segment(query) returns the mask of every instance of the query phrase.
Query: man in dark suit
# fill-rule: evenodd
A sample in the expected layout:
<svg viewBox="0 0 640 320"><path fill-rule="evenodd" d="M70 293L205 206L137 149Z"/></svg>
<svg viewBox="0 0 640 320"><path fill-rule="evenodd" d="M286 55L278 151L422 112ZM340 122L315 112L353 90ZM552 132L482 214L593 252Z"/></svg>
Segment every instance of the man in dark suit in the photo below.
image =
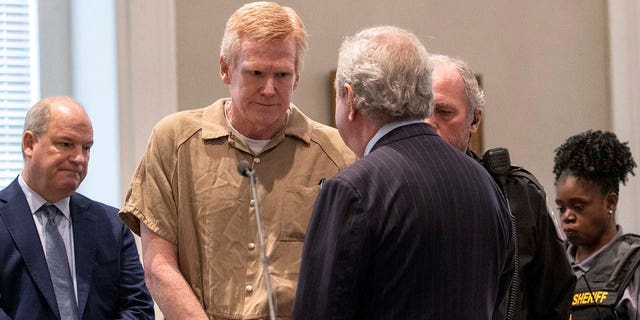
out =
<svg viewBox="0 0 640 320"><path fill-rule="evenodd" d="M67 97L51 97L36 103L26 115L22 141L24 168L20 176L0 193L0 319L154 319L153 303L144 283L144 276L133 236L117 216L117 209L87 198L75 192L86 175L90 149L93 143L93 132L90 118L78 103Z"/></svg>
<svg viewBox="0 0 640 320"><path fill-rule="evenodd" d="M324 183L317 199L304 244L301 271L294 310L294 319L488 319L502 317L513 268L511 261L514 247L510 221L504 200L493 180L479 164L442 140L432 127L422 121L432 108L431 69L427 51L413 34L395 27L384 26L364 30L343 42L339 54L336 81L336 124L345 142L361 159Z"/></svg>

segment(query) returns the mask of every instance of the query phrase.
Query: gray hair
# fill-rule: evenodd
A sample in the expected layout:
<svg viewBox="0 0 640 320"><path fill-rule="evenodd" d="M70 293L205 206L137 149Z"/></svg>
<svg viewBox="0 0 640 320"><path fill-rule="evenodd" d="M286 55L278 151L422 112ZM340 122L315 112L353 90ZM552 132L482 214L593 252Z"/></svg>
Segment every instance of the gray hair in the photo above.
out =
<svg viewBox="0 0 640 320"><path fill-rule="evenodd" d="M434 65L452 65L458 72L463 81L465 95L465 99L467 104L467 115L470 120L477 109L485 106L485 92L480 88L474 73L468 64L464 61L460 59L438 54L432 54L430 58Z"/></svg>
<svg viewBox="0 0 640 320"><path fill-rule="evenodd" d="M23 133L29 131L33 133L37 138L46 132L48 128L48 124L50 117L50 113L51 99L47 98L39 101L30 108L25 116L25 120L23 129Z"/></svg>
<svg viewBox="0 0 640 320"><path fill-rule="evenodd" d="M29 131L33 133L37 138L47 132L49 122L51 113L51 107L56 104L75 105L84 110L84 108L77 102L70 97L60 96L53 96L55 97L50 97L40 100L29 109L25 117L25 121L23 129L23 133Z"/></svg>
<svg viewBox="0 0 640 320"><path fill-rule="evenodd" d="M340 46L336 78L337 92L342 98L345 94L344 85L348 83L353 88L355 95L355 107L382 124L394 121L425 118L431 111L433 107L433 97L431 81L432 64L429 59L429 54L418 38L413 34L403 29L392 26L380 26L363 30L352 37L347 37Z"/></svg>

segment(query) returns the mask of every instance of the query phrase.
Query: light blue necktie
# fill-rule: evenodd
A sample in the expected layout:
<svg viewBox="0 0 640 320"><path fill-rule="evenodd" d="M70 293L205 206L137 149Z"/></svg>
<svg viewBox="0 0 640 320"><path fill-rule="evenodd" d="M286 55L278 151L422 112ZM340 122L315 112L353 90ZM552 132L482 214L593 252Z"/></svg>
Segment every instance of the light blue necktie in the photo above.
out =
<svg viewBox="0 0 640 320"><path fill-rule="evenodd" d="M78 312L73 283L70 271L66 249L64 242L57 228L57 224L63 217L62 213L53 205L49 204L45 204L42 211L47 219L45 228L46 248L46 258L50 275L53 285L60 315L62 320L72 319L73 320L78 320Z"/></svg>

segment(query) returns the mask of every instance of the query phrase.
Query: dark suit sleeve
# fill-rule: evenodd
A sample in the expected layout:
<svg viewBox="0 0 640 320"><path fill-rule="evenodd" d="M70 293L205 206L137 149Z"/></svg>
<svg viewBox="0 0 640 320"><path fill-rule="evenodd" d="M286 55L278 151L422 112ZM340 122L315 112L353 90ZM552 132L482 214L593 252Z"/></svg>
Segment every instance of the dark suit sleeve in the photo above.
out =
<svg viewBox="0 0 640 320"><path fill-rule="evenodd" d="M318 319L333 319L337 318L350 319L359 317L356 309L363 293L368 291L365 287L366 271L362 268L366 265L372 251L368 246L370 240L366 217L361 206L361 198L347 182L335 178L326 182L317 199L304 243L300 275L294 309L293 318L309 320Z"/></svg>
<svg viewBox="0 0 640 320"><path fill-rule="evenodd" d="M141 265L134 238L130 230L123 225L122 232L122 239L120 277L118 292L118 312L114 319L154 319L154 311L153 302L144 282L144 273Z"/></svg>

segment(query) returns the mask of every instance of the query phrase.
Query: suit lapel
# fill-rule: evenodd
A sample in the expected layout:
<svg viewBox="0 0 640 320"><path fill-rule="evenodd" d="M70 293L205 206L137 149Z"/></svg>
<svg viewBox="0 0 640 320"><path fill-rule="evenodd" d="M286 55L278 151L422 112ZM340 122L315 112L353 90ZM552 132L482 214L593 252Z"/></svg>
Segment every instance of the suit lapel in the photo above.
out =
<svg viewBox="0 0 640 320"><path fill-rule="evenodd" d="M25 263L26 267L38 288L41 292L52 311L59 317L55 295L40 238L32 217L31 212L24 194L21 189L16 178L0 195L0 215L5 223L12 238Z"/></svg>
<svg viewBox="0 0 640 320"><path fill-rule="evenodd" d="M73 225L75 256L79 317L82 319L88 297L91 287L93 270L95 263L95 259L96 243L95 239L96 229L96 216L92 211L88 210L90 203L87 199L81 196L75 194L71 196L70 205L70 209Z"/></svg>

